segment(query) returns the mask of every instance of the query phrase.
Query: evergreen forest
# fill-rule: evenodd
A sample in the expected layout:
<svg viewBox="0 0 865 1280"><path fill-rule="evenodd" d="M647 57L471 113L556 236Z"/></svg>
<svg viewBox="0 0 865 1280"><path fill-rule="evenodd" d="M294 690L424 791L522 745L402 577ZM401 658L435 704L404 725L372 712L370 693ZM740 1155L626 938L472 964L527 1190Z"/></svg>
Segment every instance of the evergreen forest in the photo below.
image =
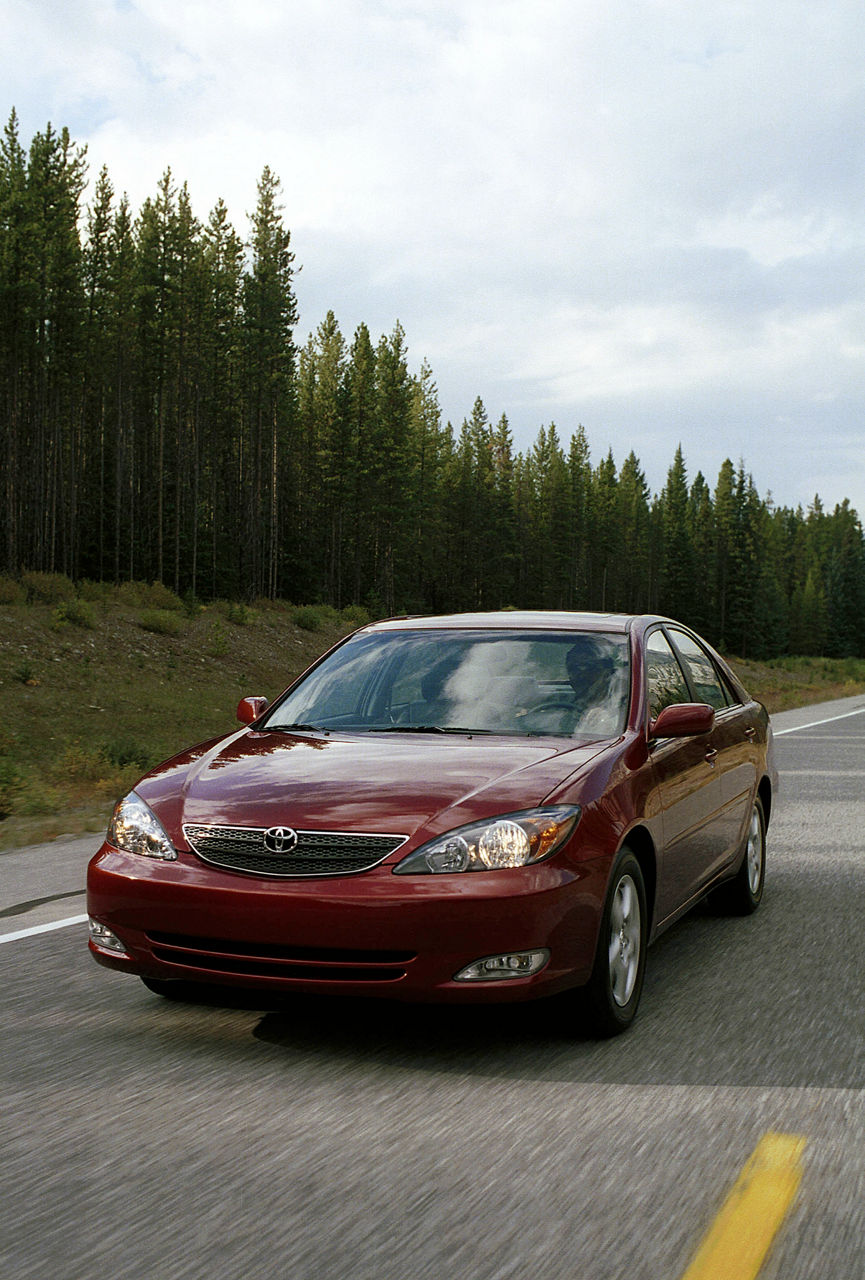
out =
<svg viewBox="0 0 865 1280"><path fill-rule="evenodd" d="M345 337L332 311L299 346L294 256L274 172L263 169L246 238L237 233L221 200L203 223L169 170L137 213L101 169L86 205L87 165L84 149L49 125L24 147L13 110L0 148L0 573L59 572L79 581L155 580L192 599L278 598L336 606L362 605L374 615L510 607L662 612L679 618L740 657L767 658L786 653L865 657L865 543L859 517L846 501L829 512L817 496L808 510L784 508L761 496L744 464L725 461L713 484L699 471L691 478L680 446L660 492L651 494L636 453L593 460L583 427L562 438L554 423L540 427L532 448L517 452L505 414L493 423L479 397L460 426L442 422L433 370L424 362L412 371L403 328L375 338L364 324Z"/></svg>

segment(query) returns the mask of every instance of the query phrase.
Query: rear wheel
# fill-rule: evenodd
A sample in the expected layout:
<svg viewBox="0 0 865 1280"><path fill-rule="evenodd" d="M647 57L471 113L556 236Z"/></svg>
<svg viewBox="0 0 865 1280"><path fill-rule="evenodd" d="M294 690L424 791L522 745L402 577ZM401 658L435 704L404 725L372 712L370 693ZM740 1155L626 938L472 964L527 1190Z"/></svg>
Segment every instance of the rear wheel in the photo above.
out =
<svg viewBox="0 0 865 1280"><path fill-rule="evenodd" d="M616 1035L628 1028L636 1015L644 978L648 928L645 887L641 868L635 856L627 849L622 849L614 863L604 908L594 969L584 993L586 1011L590 1027L598 1034L605 1037Z"/></svg>
<svg viewBox="0 0 865 1280"><path fill-rule="evenodd" d="M765 816L761 800L755 797L745 839L741 864L735 876L711 895L713 906L719 910L733 915L748 915L757 910L762 898L765 878L766 834Z"/></svg>

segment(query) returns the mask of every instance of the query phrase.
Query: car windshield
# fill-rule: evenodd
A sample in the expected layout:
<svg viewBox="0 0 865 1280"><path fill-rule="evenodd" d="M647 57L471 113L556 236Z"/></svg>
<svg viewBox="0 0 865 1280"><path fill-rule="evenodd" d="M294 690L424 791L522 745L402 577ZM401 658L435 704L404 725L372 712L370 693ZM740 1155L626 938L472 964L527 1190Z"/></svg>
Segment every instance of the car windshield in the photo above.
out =
<svg viewBox="0 0 865 1280"><path fill-rule="evenodd" d="M549 735L597 739L621 734L625 721L629 684L628 642L626 635L588 632L406 630L359 633L331 654L274 707L259 728L264 730L319 729L375 732L480 733L503 735Z"/></svg>

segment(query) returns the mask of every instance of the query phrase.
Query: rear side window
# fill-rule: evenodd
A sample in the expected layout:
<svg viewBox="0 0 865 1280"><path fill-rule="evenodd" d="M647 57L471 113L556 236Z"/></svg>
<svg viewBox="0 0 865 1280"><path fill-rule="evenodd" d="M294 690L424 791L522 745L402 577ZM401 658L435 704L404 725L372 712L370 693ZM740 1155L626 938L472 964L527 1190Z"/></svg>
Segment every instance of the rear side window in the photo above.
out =
<svg viewBox="0 0 865 1280"><path fill-rule="evenodd" d="M663 632L658 629L649 636L646 649L648 697L650 717L654 720L664 707L680 703L689 703L692 699L682 669L677 658Z"/></svg>
<svg viewBox="0 0 865 1280"><path fill-rule="evenodd" d="M677 630L671 630L671 635L691 683L697 701L708 704L717 710L725 708L729 703L725 690L710 656L698 643L685 633Z"/></svg>

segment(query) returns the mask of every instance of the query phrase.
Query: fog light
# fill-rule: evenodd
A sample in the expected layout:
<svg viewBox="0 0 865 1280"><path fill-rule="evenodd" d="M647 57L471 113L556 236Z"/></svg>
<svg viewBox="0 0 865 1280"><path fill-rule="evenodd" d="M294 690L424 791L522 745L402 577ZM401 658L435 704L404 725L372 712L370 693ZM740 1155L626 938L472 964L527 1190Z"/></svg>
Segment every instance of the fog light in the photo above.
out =
<svg viewBox="0 0 865 1280"><path fill-rule="evenodd" d="M528 976L539 972L549 962L550 954L549 949L542 948L535 950L511 953L504 953L480 959L467 966L455 975L454 981L489 981L504 980Z"/></svg>
<svg viewBox="0 0 865 1280"><path fill-rule="evenodd" d="M89 936L94 945L103 950L116 954L127 956L128 954L124 943L109 929L93 918L89 918Z"/></svg>

